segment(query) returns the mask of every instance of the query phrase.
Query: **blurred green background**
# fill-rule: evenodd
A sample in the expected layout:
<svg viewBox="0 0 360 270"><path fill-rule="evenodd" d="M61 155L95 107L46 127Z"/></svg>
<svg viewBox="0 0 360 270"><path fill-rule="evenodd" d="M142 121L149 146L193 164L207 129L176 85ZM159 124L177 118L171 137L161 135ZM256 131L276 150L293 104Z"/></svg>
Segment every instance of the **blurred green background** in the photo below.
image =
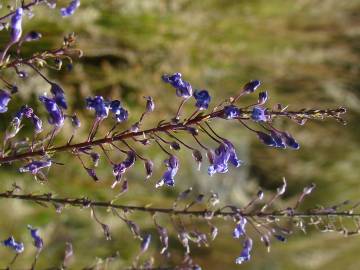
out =
<svg viewBox="0 0 360 270"><path fill-rule="evenodd" d="M283 0L206 0L202 1L180 0L109 0L105 1L83 0L81 7L72 18L60 19L59 12L43 7L34 9L35 17L24 21L25 31L36 30L44 34L41 41L24 45L23 54L27 55L35 51L57 47L62 41L63 36L73 31L79 36L77 46L84 51L84 56L75 63L73 71L56 72L43 69L44 73L64 87L71 103L69 113L78 112L83 124L75 140L84 140L91 124L92 114L84 110L84 98L90 95L100 94L110 98L120 98L131 114L129 123L136 121L143 111L145 94L154 97L157 111L148 117L144 127L149 127L162 119L168 119L173 116L180 101L169 87L163 84L160 78L162 73L181 72L194 88L207 89L211 92L214 104L238 92L243 84L252 79L260 79L270 95L269 105L284 104L291 109L336 107L340 105L348 108L346 119L349 124L344 126L332 120L312 122L299 126L287 120L277 120L276 126L289 131L302 144L299 151L271 149L261 145L253 134L235 123L218 121L214 125L219 133L232 141L245 165L224 175L207 176L205 163L199 173L189 152L184 149L177 154L180 158L180 171L176 178L176 189L155 189L154 185L164 171L163 160L166 156L154 146L144 148L136 146L142 154L152 158L155 164L155 175L146 183L143 166L140 162L125 175L129 182L129 192L119 199L118 203L134 205L170 206L178 192L192 185L196 192L218 191L222 203L245 204L260 187L270 196L281 182L283 175L288 179L289 188L285 200L278 205L284 206L293 202L306 184L313 182L317 184L316 192L309 197L302 208L339 203L347 199L357 201L359 196L360 154L359 141L360 85L360 0L337 1ZM69 268L76 269L95 264L97 259L109 256L119 251L119 258L109 264L108 269L121 269L131 264L139 251L139 242L135 241L123 222L105 210L96 213L103 222L110 226L113 238L110 242L105 240L100 226L91 220L89 210L65 209L62 214L55 213L54 209L20 201L1 200L0 237L5 239L10 234L24 241L28 248L15 264L15 270L30 266L34 253L25 224L41 227L46 247L39 258L38 269L61 264L66 240L73 243L75 254ZM207 248L192 247L194 260L205 269L264 269L268 270L327 269L359 269L360 240L356 237L345 238L335 233L324 234L311 230L305 235L298 231L284 243L273 242L271 252L267 253L257 237L251 262L238 266L233 263L242 248L242 243L231 238L232 221L216 221L220 231L218 238ZM113 178L111 169L103 157L97 172L102 181L94 183L69 153L56 156L56 161L66 163L65 167L53 165L48 175L50 181L42 186L30 176L17 173L20 163L1 167L1 189L6 190L15 182L27 192L51 192L61 197L87 196L94 199L110 200L118 192L110 189ZM133 214L129 216L140 225L144 232L151 232L154 240L149 251L140 260L155 257L156 265L173 265L180 262L183 250L167 217L159 217L159 222L171 231L170 250L173 256L169 261L159 255L160 244L150 215ZM49 91L49 86L37 75L24 80L15 78L21 93L10 106L10 112L0 116L1 128L5 128L17 105L25 100L45 115L35 98L38 94ZM5 267L11 259L11 251L0 248L0 267ZM72 130L67 123L58 139L58 143L64 142ZM257 97L253 96L243 99L241 104L251 104ZM9 34L3 30L0 35L2 45L7 39ZM113 153L114 160L122 160L123 156ZM27 127L17 136L24 139ZM6 4L2 5L1 13L6 14ZM59 1L59 8L69 1ZM186 219L189 228L194 226ZM189 103L188 112L193 108Z"/></svg>

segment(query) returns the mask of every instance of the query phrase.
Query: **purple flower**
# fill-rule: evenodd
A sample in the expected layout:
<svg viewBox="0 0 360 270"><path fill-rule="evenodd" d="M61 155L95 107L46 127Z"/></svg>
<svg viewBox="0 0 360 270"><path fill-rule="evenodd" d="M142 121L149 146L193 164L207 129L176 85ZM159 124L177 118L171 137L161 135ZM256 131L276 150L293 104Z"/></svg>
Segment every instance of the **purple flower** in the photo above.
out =
<svg viewBox="0 0 360 270"><path fill-rule="evenodd" d="M258 104L261 105L265 104L268 98L268 96L267 91L263 91L265 92L260 92L258 96Z"/></svg>
<svg viewBox="0 0 360 270"><path fill-rule="evenodd" d="M176 95L180 97L187 98L191 97L192 93L192 87L189 82L182 80L182 76L181 73L175 73L172 75L163 74L162 79L165 83L168 83L173 86L176 90Z"/></svg>
<svg viewBox="0 0 360 270"><path fill-rule="evenodd" d="M51 88L50 90L53 95L54 98L53 98L57 105L64 109L67 109L67 102L66 102L64 90L57 84L55 83L51 83Z"/></svg>
<svg viewBox="0 0 360 270"><path fill-rule="evenodd" d="M95 114L98 119L104 119L108 117L110 104L104 100L105 99L101 96L96 96L94 97L90 97L86 98L86 106L88 109L96 111L95 112Z"/></svg>
<svg viewBox="0 0 360 270"><path fill-rule="evenodd" d="M5 91L0 89L0 113L5 113L8 109L8 104L11 99L11 97L9 93Z"/></svg>
<svg viewBox="0 0 360 270"><path fill-rule="evenodd" d="M150 96L146 97L145 97L147 102L146 103L146 112L148 113L153 112L155 108L155 104L153 98Z"/></svg>
<svg viewBox="0 0 360 270"><path fill-rule="evenodd" d="M286 148L286 146L282 137L278 132L272 130L271 132L270 130L270 134L271 136L274 140L276 144L276 147L281 148Z"/></svg>
<svg viewBox="0 0 360 270"><path fill-rule="evenodd" d="M74 0L72 1L71 1L69 5L65 8L61 8L60 10L61 14L61 16L65 17L73 15L78 7L80 6L80 0Z"/></svg>
<svg viewBox="0 0 360 270"><path fill-rule="evenodd" d="M296 150L300 148L300 146L298 142L288 133L286 132L282 132L281 135L284 140L285 144L289 147Z"/></svg>
<svg viewBox="0 0 360 270"><path fill-rule="evenodd" d="M20 109L16 114L15 117L16 117L21 120L23 119L23 117L27 118L31 118L33 114L33 109L27 105L23 105Z"/></svg>
<svg viewBox="0 0 360 270"><path fill-rule="evenodd" d="M247 219L243 217L240 217L240 218L233 232L233 238L238 239L242 236L245 235L245 227L247 223Z"/></svg>
<svg viewBox="0 0 360 270"><path fill-rule="evenodd" d="M43 241L39 234L39 229L35 228L34 228L30 225L28 225L28 229L30 230L30 234L34 241L34 245L38 250L42 249L43 245Z"/></svg>
<svg viewBox="0 0 360 270"><path fill-rule="evenodd" d="M209 159L210 163L210 165L208 169L208 174L211 176L216 173L226 173L228 170L228 162L230 161L235 167L239 167L242 163L242 161L238 159L235 150L234 146L229 141L225 140L215 151L213 155L211 155L211 159Z"/></svg>
<svg viewBox="0 0 360 270"><path fill-rule="evenodd" d="M22 33L22 21L23 9L21 8L17 8L14 14L11 18L10 26L11 28L11 33L10 31L11 38L11 42L14 43L18 42L20 40Z"/></svg>
<svg viewBox="0 0 360 270"><path fill-rule="evenodd" d="M118 100L112 100L110 104L110 109L113 114L114 114L116 121L120 123L121 122L126 121L128 118L128 111L124 109L121 105L121 102Z"/></svg>
<svg viewBox="0 0 360 270"><path fill-rule="evenodd" d="M42 121L37 115L33 114L31 117L31 121L33 122L35 129L35 133L39 133L42 132Z"/></svg>
<svg viewBox="0 0 360 270"><path fill-rule="evenodd" d="M253 80L245 84L243 88L243 92L248 94L253 93L260 85L262 83L258 80Z"/></svg>
<svg viewBox="0 0 360 270"><path fill-rule="evenodd" d="M164 184L168 186L173 186L175 185L175 181L174 178L177 173L179 166L179 160L173 155L172 155L168 158L170 159L165 160L165 164L167 167L167 169L163 175L162 179L154 186L157 188L163 186Z"/></svg>
<svg viewBox="0 0 360 270"><path fill-rule="evenodd" d="M141 252L143 252L147 251L147 250L149 247L151 240L151 234L146 234L141 243Z"/></svg>
<svg viewBox="0 0 360 270"><path fill-rule="evenodd" d="M33 161L25 165L18 170L21 172L29 172L33 174L34 175L38 173L39 171L40 170L44 168L50 167L52 164L51 160L47 160L49 161Z"/></svg>
<svg viewBox="0 0 360 270"><path fill-rule="evenodd" d="M236 118L240 116L240 109L233 105L228 105L230 106L225 106L224 109L224 117L227 119L232 119Z"/></svg>
<svg viewBox="0 0 360 270"><path fill-rule="evenodd" d="M9 238L3 241L4 246L8 247L12 249L17 253L22 253L24 250L24 244L21 242L16 242L12 235Z"/></svg>
<svg viewBox="0 0 360 270"><path fill-rule="evenodd" d="M134 165L134 164L136 160L136 155L134 151L128 151L127 156L127 157L123 162L116 164L113 165L113 173L115 177L117 182L121 179L122 175L126 172L127 169ZM115 181L114 185L116 183Z"/></svg>
<svg viewBox="0 0 360 270"><path fill-rule="evenodd" d="M196 102L195 106L200 110L204 110L208 109L210 101L211 101L211 97L208 92L207 90L195 90L193 95L196 100Z"/></svg>
<svg viewBox="0 0 360 270"><path fill-rule="evenodd" d="M236 264L242 264L244 262L249 261L251 256L250 253L252 249L253 243L251 238L247 238L244 242L243 249L239 257L237 258L236 259Z"/></svg>
<svg viewBox="0 0 360 270"><path fill-rule="evenodd" d="M150 160L146 160L144 164L146 172L146 179L148 179L152 176L153 172L153 166L154 166L152 161Z"/></svg>
<svg viewBox="0 0 360 270"><path fill-rule="evenodd" d="M49 113L49 117L48 120L51 125L55 125L57 127L61 127L64 123L64 116L62 111L54 100L46 97L47 96L40 96L39 99L43 104L45 108L48 112Z"/></svg>
<svg viewBox="0 0 360 270"><path fill-rule="evenodd" d="M261 107L254 107L251 114L251 117L254 121L259 122L266 122L267 120L266 109Z"/></svg>
<svg viewBox="0 0 360 270"><path fill-rule="evenodd" d="M28 42L35 41L39 40L42 36L42 34L38 32L34 31L30 31L32 32L27 33L23 39L24 41Z"/></svg>
<svg viewBox="0 0 360 270"><path fill-rule="evenodd" d="M260 141L266 145L273 147L276 147L277 146L276 142L273 137L263 132L259 131L256 132L258 137Z"/></svg>

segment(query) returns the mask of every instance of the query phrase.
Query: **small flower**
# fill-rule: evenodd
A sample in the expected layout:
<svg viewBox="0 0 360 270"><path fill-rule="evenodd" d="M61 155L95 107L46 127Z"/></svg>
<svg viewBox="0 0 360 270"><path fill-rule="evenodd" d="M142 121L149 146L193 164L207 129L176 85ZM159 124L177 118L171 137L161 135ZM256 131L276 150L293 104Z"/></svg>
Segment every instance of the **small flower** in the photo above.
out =
<svg viewBox="0 0 360 270"><path fill-rule="evenodd" d="M265 92L259 92L258 99L258 105L262 105L265 104L268 98L268 94L267 91L263 91Z"/></svg>
<svg viewBox="0 0 360 270"><path fill-rule="evenodd" d="M4 113L8 110L8 106L7 108L9 101L10 103L11 97L9 93L5 91L0 89L0 113Z"/></svg>
<svg viewBox="0 0 360 270"><path fill-rule="evenodd" d="M80 6L80 0L74 0L72 1L71 1L69 5L65 8L61 8L60 10L61 14L61 16L65 17L73 15L78 7Z"/></svg>
<svg viewBox="0 0 360 270"><path fill-rule="evenodd" d="M21 172L29 172L33 174L34 175L36 175L39 171L40 170L44 168L50 167L52 164L51 160L47 160L49 161L33 161L25 165L18 170Z"/></svg>
<svg viewBox="0 0 360 270"><path fill-rule="evenodd" d="M181 73L174 73L173 75L169 75L165 74L162 76L162 80L167 83L168 83L173 86L176 90L176 92L177 96L185 98L187 98L191 97L192 93L192 87L189 82L182 80L182 76Z"/></svg>
<svg viewBox="0 0 360 270"><path fill-rule="evenodd" d="M195 106L200 110L204 110L208 109L210 101L211 101L211 97L208 92L207 90L195 90L193 95L196 100L196 102Z"/></svg>
<svg viewBox="0 0 360 270"><path fill-rule="evenodd" d="M116 164L113 165L113 173L115 177L116 181L114 184L116 184L120 180L122 176L126 171L129 168L134 165L134 164L136 160L136 153L133 151L128 151L127 156L127 157L123 162Z"/></svg>
<svg viewBox="0 0 360 270"><path fill-rule="evenodd" d="M254 107L252 111L251 116L252 119L257 122L266 122L267 120L266 109L261 107Z"/></svg>
<svg viewBox="0 0 360 270"><path fill-rule="evenodd" d="M18 254L23 252L24 250L24 244L21 242L16 242L12 235L9 238L3 241L4 246L8 247L14 250Z"/></svg>
<svg viewBox="0 0 360 270"><path fill-rule="evenodd" d="M18 42L20 40L22 33L22 23L23 9L21 8L17 8L14 14L11 18L10 26L11 28L11 33L10 31L11 38L11 42L14 43Z"/></svg>
<svg viewBox="0 0 360 270"><path fill-rule="evenodd" d="M110 104L110 109L113 114L114 114L116 121L120 123L121 122L126 121L128 118L128 111L124 109L121 105L121 102L118 100L112 100Z"/></svg>
<svg viewBox="0 0 360 270"><path fill-rule="evenodd" d="M146 234L141 243L141 252L146 252L148 250L151 240L151 234Z"/></svg>
<svg viewBox="0 0 360 270"><path fill-rule="evenodd" d="M31 121L33 122L35 129L35 133L39 133L42 132L42 121L37 115L33 114L31 117Z"/></svg>
<svg viewBox="0 0 360 270"><path fill-rule="evenodd" d="M34 31L30 31L32 32L27 33L23 39L24 41L28 42L35 41L39 40L42 36L42 34L38 32Z"/></svg>
<svg viewBox="0 0 360 270"><path fill-rule="evenodd" d="M96 117L99 119L104 119L108 117L109 111L109 106L108 102L104 101L104 98L101 96L96 96L94 97L90 97L86 98L86 107L91 110L94 110L95 112Z"/></svg>
<svg viewBox="0 0 360 270"><path fill-rule="evenodd" d="M30 230L31 237L33 238L34 242L35 243L33 243L36 248L40 250L43 248L43 241L39 234L39 229L35 228L34 228L30 225L28 225L28 229Z"/></svg>
<svg viewBox="0 0 360 270"><path fill-rule="evenodd" d="M152 176L153 170L153 166L154 166L152 161L150 160L146 160L144 164L146 172L146 179L148 179Z"/></svg>
<svg viewBox="0 0 360 270"><path fill-rule="evenodd" d="M272 136L269 135L263 132L259 131L256 132L258 137L260 141L266 145L273 147L276 147L276 143Z"/></svg>
<svg viewBox="0 0 360 270"><path fill-rule="evenodd" d="M249 261L251 256L250 253L251 252L253 243L251 238L247 238L244 242L243 249L240 255L236 260L236 264L242 264L244 262Z"/></svg>
<svg viewBox="0 0 360 270"><path fill-rule="evenodd" d="M74 128L80 128L81 126L81 124L80 120L76 114L75 114L71 116L71 122Z"/></svg>
<svg viewBox="0 0 360 270"><path fill-rule="evenodd" d="M227 119L232 119L236 118L240 116L240 109L233 105L229 105L224 107L224 117Z"/></svg>
<svg viewBox="0 0 360 270"><path fill-rule="evenodd" d="M146 103L146 112L148 113L153 112L155 108L155 104L153 98L150 96L146 97L145 97L147 102Z"/></svg>
<svg viewBox="0 0 360 270"><path fill-rule="evenodd" d="M283 137L277 132L272 130L271 132L270 130L270 135L274 140L276 144L276 147L285 149L286 147L285 143L284 142Z"/></svg>
<svg viewBox="0 0 360 270"><path fill-rule="evenodd" d="M262 83L258 80L251 80L251 81L245 84L243 88L243 92L247 94L253 93L260 85Z"/></svg>
<svg viewBox="0 0 360 270"><path fill-rule="evenodd" d="M234 147L231 142L225 140L215 151L214 153L210 152L208 152L208 156L210 164L209 168L208 169L208 174L211 176L216 173L226 173L228 170L228 162L230 161L235 167L239 167L242 163L242 161L237 158L236 152Z"/></svg>
<svg viewBox="0 0 360 270"><path fill-rule="evenodd" d="M162 178L155 186L157 188L164 185L164 184L168 186L173 186L175 185L175 181L174 178L177 173L179 166L179 160L173 155L172 155L168 158L170 159L165 160L165 164L167 167L167 169Z"/></svg>
<svg viewBox="0 0 360 270"><path fill-rule="evenodd" d="M67 109L67 102L66 102L64 90L57 84L55 83L51 83L51 88L50 90L53 95L53 98L57 105L64 109Z"/></svg>
<svg viewBox="0 0 360 270"><path fill-rule="evenodd" d="M245 235L245 227L247 223L247 219L244 217L240 217L240 218L233 232L233 236L235 239L239 239L241 236Z"/></svg>
<svg viewBox="0 0 360 270"><path fill-rule="evenodd" d="M43 104L46 110L48 111L49 115L49 120L48 118L49 123L56 126L57 127L61 127L64 123L64 116L62 111L54 100L46 97L47 96L40 96L39 99Z"/></svg>
<svg viewBox="0 0 360 270"><path fill-rule="evenodd" d="M282 132L281 135L284 140L285 144L289 147L293 149L298 150L300 147L299 143L288 133L286 132Z"/></svg>

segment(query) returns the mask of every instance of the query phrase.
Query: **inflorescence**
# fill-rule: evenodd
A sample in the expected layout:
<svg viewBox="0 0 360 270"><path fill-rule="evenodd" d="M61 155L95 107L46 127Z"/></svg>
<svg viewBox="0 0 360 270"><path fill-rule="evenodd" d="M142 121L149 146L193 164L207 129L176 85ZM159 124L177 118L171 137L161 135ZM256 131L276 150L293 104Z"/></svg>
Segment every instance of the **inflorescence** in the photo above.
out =
<svg viewBox="0 0 360 270"><path fill-rule="evenodd" d="M137 162L142 162L145 170L144 179L151 179L155 165L151 159L139 153L139 148L155 144L165 155L163 176L154 183L155 188L174 187L176 175L181 167L181 161L175 153L183 148L190 151L199 169L206 156L208 162L207 171L209 176L227 173L230 166L237 168L245 163L238 157L235 146L229 139L219 135L210 122L219 121L234 121L255 135L260 142L269 147L298 150L301 144L287 131L276 127L276 119L283 116L303 126L307 120L321 120L329 117L345 124L342 115L347 111L341 107L334 109L317 109L292 111L280 104L276 109L267 106L270 91L260 91L261 81L251 80L234 96L213 107L212 92L205 89L195 89L179 72L161 75L162 82L174 89L179 102L176 113L171 119L160 121L155 127L143 129L144 120L156 111L154 98L145 96L145 108L138 121L129 123L130 111L122 101L98 95L87 97L83 102L83 107L91 112L93 122L87 137L77 142L72 142L82 125L77 115L68 113L69 104L64 89L57 83L45 76L41 69L48 66L60 71L65 61L71 69L74 56L82 57L82 51L74 48L75 35L71 34L64 38L64 42L59 48L36 53L24 59L20 54L22 46L28 42L34 42L42 38L42 34L35 31L24 33L22 28L24 16L32 17L34 6L45 5L52 9L56 8L56 0L34 0L26 4L23 0L21 5L0 18L0 22L7 25L9 38L0 55L0 71L10 69L21 79L29 76L24 67L29 68L48 83L50 89L38 97L39 107L30 107L27 103L15 109L12 100L20 89L1 74L0 79L5 86L0 92L0 113L5 114L10 107L16 111L4 132L0 160L0 165L19 162L18 170L22 173L29 173L42 182L46 181L52 166L61 164L55 161L59 153L66 152L78 160L89 176L96 182L101 180L96 171L100 159L106 160L110 165L114 178L111 188L115 188L120 184L121 194L128 191L128 183L124 176ZM327 223L323 217L340 216L356 219L360 214L354 214L355 204L349 210L338 211L338 206L312 209L302 212L298 210L301 201L315 189L314 183L305 187L294 206L276 210L272 204L286 192L286 180L271 199L263 203L264 193L260 190L247 206L241 208L231 205L216 209L219 199L217 193L212 193L207 197L202 193L180 210L177 204L189 198L192 188L181 193L171 208L159 208L119 205L112 202L98 202L83 198L72 199L55 197L50 193L41 195L27 194L18 194L16 189L0 194L0 198L10 198L54 205L59 213L67 205L91 209L91 218L103 228L106 239L111 239L110 228L95 215L98 208L105 207L126 224L135 237L140 240L140 255L148 250L152 239L152 234L142 234L138 225L127 217L129 212L138 211L150 213L162 244L160 253L168 257L169 239L167 229L158 223L156 215L165 214L170 216L177 232L179 240L185 249L184 261L176 269L201 269L190 257L190 242L207 247L210 241L216 238L219 230L210 222L215 218L231 217L234 222L233 239L242 239L242 250L234 262L241 264L250 260L254 237L248 232L249 226L269 250L272 238L282 242L292 233L291 229L279 227L278 221L288 219L304 232L307 226L314 225L318 230L339 231L346 235L359 234L360 228L358 221L353 231L343 227L338 228ZM186 215L205 220L210 229L207 233L188 229L183 219ZM29 232L37 251L32 270L44 245L38 229L28 225ZM3 241L3 245L13 250L16 256L10 265L14 263L18 255L24 251L25 246L11 236ZM63 18L74 14L80 5L80 0L72 0L58 11ZM54 140L67 122L71 124L73 130L67 141L62 144L54 144ZM258 89L257 101L243 107L236 102L246 95L254 95ZM31 125L33 138L19 139L21 129L26 125ZM140 265L137 259L132 269L151 269L152 265ZM64 266L68 257L72 255L72 246L68 245L64 258ZM188 115L184 113L185 106L191 106L193 113ZM120 153L124 158L114 161L114 152ZM45 112L47 121L42 118L39 111ZM215 145L208 145L209 138Z"/></svg>

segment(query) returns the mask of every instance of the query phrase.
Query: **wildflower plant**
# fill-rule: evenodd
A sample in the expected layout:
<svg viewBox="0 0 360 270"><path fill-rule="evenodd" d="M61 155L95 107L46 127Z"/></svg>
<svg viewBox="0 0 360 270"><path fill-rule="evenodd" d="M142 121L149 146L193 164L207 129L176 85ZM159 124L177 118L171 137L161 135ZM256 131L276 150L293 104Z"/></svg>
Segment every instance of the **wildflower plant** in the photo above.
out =
<svg viewBox="0 0 360 270"><path fill-rule="evenodd" d="M57 8L55 0L34 0L13 6L9 13L0 18L0 22L7 25L8 41L3 45L0 60L0 77L4 89L0 89L0 114L7 114L10 107L15 111L2 134L3 138L0 160L0 165L7 165L17 169L19 173L31 175L42 184L52 180L52 166L64 166L56 160L66 152L84 169L90 179L96 182L108 182L108 188L120 189L120 194L131 192L126 175L138 162L144 165L143 178L148 180L143 185L151 185L159 190L172 189L177 185L177 174L182 168L182 161L176 151L186 151L198 166L206 164L208 176L229 173L233 170L241 170L244 163L236 150L237 146L222 134L215 130L213 123L220 122L224 125L231 121L250 132L263 146L282 149L299 150L302 143L287 131L277 127L278 118L285 118L302 126L309 120L323 120L329 118L345 123L341 116L347 111L342 107L331 109L311 109L291 110L279 104L275 108L267 104L271 91L263 91L260 80L251 80L243 85L240 90L218 104L213 92L202 88L196 90L182 73L173 71L159 77L167 87L166 94L173 97L178 103L175 114L169 119L159 121L154 127L143 128L145 121L157 113L156 100L150 96L144 96L143 112L136 122L130 120L131 108L122 101L109 96L91 95L83 99L81 111L89 110L92 123L87 136L82 138L77 130L83 127L76 114L69 114L68 92L55 82L46 77L41 69L48 66L60 70L64 61L73 64L73 58L82 56L82 50L75 48L75 34L68 35L60 47L37 52L29 57L21 57L21 50L26 42L37 42L43 35L35 31L23 32L24 16L32 16L35 8L42 5L55 10L63 17L72 17L80 6L80 0L68 1L68 6ZM166 215L171 220L178 239L184 248L184 260L174 269L201 269L191 258L191 244L206 248L219 234L218 228L212 223L216 219L222 219L233 228L232 237L239 243L239 256L233 260L238 265L252 260L253 241L259 240L269 251L272 241L285 241L293 232L293 227L305 231L307 227L314 226L319 230L337 231L346 235L359 233L358 214L353 212L357 204L339 207L311 208L302 212L298 209L304 199L312 193L315 184L307 185L300 194L295 204L279 209L274 204L286 191L286 179L269 200L264 200L264 193L260 190L248 204L243 207L232 205L217 206L221 199L216 192L207 195L198 194L190 201L194 191L190 188L179 194L172 206L166 208L115 204L116 197L105 201L97 201L86 198L68 198L50 193L45 194L21 193L17 187L0 194L1 198L29 201L52 206L60 213L67 206L89 209L92 219L103 231L106 239L111 241L111 227L103 222L97 213L101 208L105 208L127 226L139 244L139 253L131 269L152 269L154 262L141 263L140 256L148 251L154 238L158 238L161 245L159 253L165 256L170 256L169 230L157 220L159 215ZM12 71L20 79L28 76L23 67L29 68L49 85L49 90L37 97L38 104L34 107L24 104L18 108L13 108L12 98L20 91L14 82L10 81L4 70ZM144 232L129 216L134 212L148 213L153 221L156 234ZM28 229L36 252L33 269L41 252L47 245L41 237L41 229L29 225ZM4 246L14 251L16 259L28 246L11 236L2 241ZM150 145L156 147L163 155L163 163L156 163L141 150ZM110 181L97 174L98 160L105 160L114 177ZM347 218L355 221L356 227L334 226L324 217ZM185 223L185 217L194 217L208 226L206 232ZM73 253L72 245L68 242L61 268L66 266ZM22 139L19 132L26 125L32 126L32 138ZM254 96L255 102L247 104L239 103L247 95ZM72 133L68 134L64 128L66 121L72 125ZM152 180L154 170L160 170L162 177ZM278 224L285 220L295 225L286 228ZM114 160L114 153L122 156L121 160ZM191 108L192 114L185 113L184 107ZM46 112L45 118L38 111ZM46 121L50 129L44 126ZM111 128L104 122L111 123ZM185 206L178 206L186 201Z"/></svg>

